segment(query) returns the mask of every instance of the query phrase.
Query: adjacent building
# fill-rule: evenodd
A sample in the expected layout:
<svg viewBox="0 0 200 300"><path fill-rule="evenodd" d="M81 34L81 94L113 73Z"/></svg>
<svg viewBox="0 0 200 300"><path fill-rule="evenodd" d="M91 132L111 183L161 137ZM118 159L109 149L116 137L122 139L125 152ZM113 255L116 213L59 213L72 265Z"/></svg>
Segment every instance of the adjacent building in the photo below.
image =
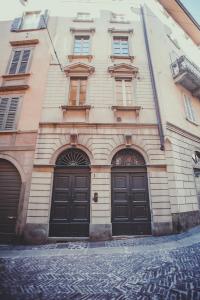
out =
<svg viewBox="0 0 200 300"><path fill-rule="evenodd" d="M49 45L46 35L46 31L42 16L39 11L33 17L28 13L12 21L2 21L0 25L0 96L0 239L4 241L10 240L15 236L21 236L26 222L33 163L39 124L42 102L44 97L45 85L50 58Z"/></svg>
<svg viewBox="0 0 200 300"><path fill-rule="evenodd" d="M12 32L4 38L4 55L1 59L2 81L1 87L2 125L0 136L0 155L2 167L0 186L4 192L5 182L12 181L15 198L5 189L2 205L8 224L17 224L17 234L23 236L27 242L41 243L50 240L60 240L74 238L109 239L113 236L128 235L161 235L179 232L200 223L199 215L200 177L200 85L199 26L178 1L110 1L105 2L91 0L88 5L82 0L77 11L77 1L70 5L71 11L67 10L65 16L56 16L56 12L47 19L47 13L41 16L41 12L29 12L24 15L24 22L17 20L13 21ZM6 128L9 112L8 108L17 99L16 94L24 99L20 107L18 121L15 113L15 128ZM4 199L11 199L10 203L18 203L18 214L12 215L9 203ZM6 49L16 47L9 61ZM7 236L4 220L0 229ZM9 31L7 22L2 32ZM18 183L13 179L14 169ZM16 222L9 217L17 217ZM47 25L49 30L43 29Z"/></svg>

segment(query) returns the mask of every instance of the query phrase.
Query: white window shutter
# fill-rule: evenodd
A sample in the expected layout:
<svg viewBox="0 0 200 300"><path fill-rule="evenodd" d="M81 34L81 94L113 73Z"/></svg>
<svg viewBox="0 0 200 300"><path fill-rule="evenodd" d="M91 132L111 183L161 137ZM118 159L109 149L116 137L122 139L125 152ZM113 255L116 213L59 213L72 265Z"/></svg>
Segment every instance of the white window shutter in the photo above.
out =
<svg viewBox="0 0 200 300"><path fill-rule="evenodd" d="M15 128L16 122L16 116L20 98L18 97L12 97L10 98L0 98L0 130L12 130Z"/></svg>
<svg viewBox="0 0 200 300"><path fill-rule="evenodd" d="M18 50L14 51L12 59L9 70L9 72L7 73L11 74L15 74L17 72L17 68L20 60L22 50Z"/></svg>

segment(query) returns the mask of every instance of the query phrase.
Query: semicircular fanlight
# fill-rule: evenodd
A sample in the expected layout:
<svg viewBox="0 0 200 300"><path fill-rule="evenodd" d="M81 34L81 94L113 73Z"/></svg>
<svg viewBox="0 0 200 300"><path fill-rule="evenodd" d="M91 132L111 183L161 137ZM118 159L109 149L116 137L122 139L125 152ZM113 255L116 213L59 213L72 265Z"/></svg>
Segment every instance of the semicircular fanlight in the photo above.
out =
<svg viewBox="0 0 200 300"><path fill-rule="evenodd" d="M127 166L143 166L145 165L145 161L142 155L138 152L132 149L123 149L116 153L112 160L112 166L122 166L120 167Z"/></svg>
<svg viewBox="0 0 200 300"><path fill-rule="evenodd" d="M76 167L83 166L88 166L90 165L90 161L86 153L85 154L82 150L76 149L72 148L74 149L68 149L61 153L56 162L56 166Z"/></svg>

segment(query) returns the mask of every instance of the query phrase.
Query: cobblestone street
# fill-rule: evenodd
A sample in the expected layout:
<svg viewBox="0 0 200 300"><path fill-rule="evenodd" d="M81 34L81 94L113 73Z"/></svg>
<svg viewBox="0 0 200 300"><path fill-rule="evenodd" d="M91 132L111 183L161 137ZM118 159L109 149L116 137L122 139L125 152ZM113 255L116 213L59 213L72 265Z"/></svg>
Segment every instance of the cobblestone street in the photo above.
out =
<svg viewBox="0 0 200 300"><path fill-rule="evenodd" d="M41 246L12 246L0 245L0 300L38 300L99 299L136 299L145 300L149 299L160 300L196 300L200 299L200 228L198 227L186 233L164 237L160 237L134 238L95 243L89 242L75 242L45 245Z"/></svg>

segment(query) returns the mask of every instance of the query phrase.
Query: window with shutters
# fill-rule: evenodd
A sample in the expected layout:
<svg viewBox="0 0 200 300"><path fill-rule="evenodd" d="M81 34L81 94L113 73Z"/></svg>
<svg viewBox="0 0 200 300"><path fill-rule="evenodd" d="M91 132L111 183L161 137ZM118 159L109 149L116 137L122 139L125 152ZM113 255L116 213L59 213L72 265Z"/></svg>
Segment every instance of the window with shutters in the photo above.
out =
<svg viewBox="0 0 200 300"><path fill-rule="evenodd" d="M34 29L38 28L40 20L40 12L26 12L24 16L22 22L21 28L22 30L25 29Z"/></svg>
<svg viewBox="0 0 200 300"><path fill-rule="evenodd" d="M31 49L28 48L24 49L21 48L13 50L11 58L11 61L8 70L8 74L12 75L17 74L22 74L27 73L28 67L29 69L29 65L31 54Z"/></svg>
<svg viewBox="0 0 200 300"><path fill-rule="evenodd" d="M124 56L128 56L129 54L129 50L128 37L126 36L114 36L113 39L113 54L115 55Z"/></svg>
<svg viewBox="0 0 200 300"><path fill-rule="evenodd" d="M89 54L90 50L90 36L86 35L87 36L75 36L74 47L74 54L78 54L85 55Z"/></svg>
<svg viewBox="0 0 200 300"><path fill-rule="evenodd" d="M74 106L81 106L85 104L86 103L86 99L87 81L87 77L79 77L81 78L75 77L71 77L70 80L69 101L69 105Z"/></svg>
<svg viewBox="0 0 200 300"><path fill-rule="evenodd" d="M191 100L187 95L184 95L184 102L186 117L188 120L195 123L196 121L195 116L192 105Z"/></svg>
<svg viewBox="0 0 200 300"><path fill-rule="evenodd" d="M27 30L45 29L47 25L48 19L48 10L45 10L44 14L41 13L41 11L37 11L27 12L24 13L23 17L17 18L14 19L11 26L11 31L16 32L22 30Z"/></svg>
<svg viewBox="0 0 200 300"><path fill-rule="evenodd" d="M117 105L122 106L129 106L133 105L133 85L132 78L115 78L116 90L116 99Z"/></svg>
<svg viewBox="0 0 200 300"><path fill-rule="evenodd" d="M16 127L16 120L17 112L19 105L20 97L0 97L0 130L14 130Z"/></svg>

